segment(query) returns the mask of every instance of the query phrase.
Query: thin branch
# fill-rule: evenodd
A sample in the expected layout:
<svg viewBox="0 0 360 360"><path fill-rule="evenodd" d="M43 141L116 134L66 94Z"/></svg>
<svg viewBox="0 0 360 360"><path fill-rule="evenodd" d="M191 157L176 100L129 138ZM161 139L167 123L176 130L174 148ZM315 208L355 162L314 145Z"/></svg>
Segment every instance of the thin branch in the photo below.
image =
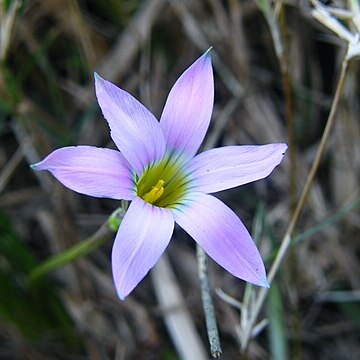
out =
<svg viewBox="0 0 360 360"><path fill-rule="evenodd" d="M296 208L292 216L287 229L281 243L278 253L272 266L269 272L268 278L269 284L273 281L281 264L285 257L291 243L291 239L293 232L306 201L313 182L326 146L328 140L335 121L335 115L344 83L346 73L348 66L347 56L343 62L333 101L327 122L313 163L308 176ZM244 328L243 350L245 350L248 346L255 323L265 300L269 290L268 288L261 288L255 301L252 313L245 329Z"/></svg>
<svg viewBox="0 0 360 360"><path fill-rule="evenodd" d="M202 302L205 315L208 337L210 345L210 353L213 358L219 358L222 353L216 319L215 316L213 303L211 295L211 291L207 267L207 258L205 253L203 249L199 246L197 246L197 250L198 270L201 290Z"/></svg>
<svg viewBox="0 0 360 360"><path fill-rule="evenodd" d="M208 357L207 352L197 331L190 313L186 305L186 302L183 296L168 258L167 254L163 254L156 265L151 272L154 287L160 308L163 314L164 320L170 336L181 359L187 359L206 360Z"/></svg>

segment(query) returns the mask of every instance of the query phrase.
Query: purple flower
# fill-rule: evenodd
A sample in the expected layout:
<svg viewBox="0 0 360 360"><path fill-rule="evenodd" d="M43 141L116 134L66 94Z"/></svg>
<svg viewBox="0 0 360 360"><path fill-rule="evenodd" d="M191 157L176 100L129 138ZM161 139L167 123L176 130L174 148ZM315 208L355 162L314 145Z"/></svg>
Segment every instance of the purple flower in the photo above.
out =
<svg viewBox="0 0 360 360"><path fill-rule="evenodd" d="M278 143L256 146L230 146L208 150L196 155L208 128L213 108L214 88L211 59L208 51L181 75L171 90L159 122L142 104L129 94L95 74L96 95L104 116L110 126L111 136L119 151L89 146L66 147L55 150L42 161L32 166L36 170L48 170L65 186L77 192L91 196L128 200L132 201L118 230L112 250L112 269L114 281L119 296L122 300L129 294L155 264L168 245L176 222L219 264L236 277L260 286L268 286L264 265L260 255L250 235L243 224L233 211L222 202L209 194L251 182L268 176L281 161L287 148L286 144Z"/></svg>

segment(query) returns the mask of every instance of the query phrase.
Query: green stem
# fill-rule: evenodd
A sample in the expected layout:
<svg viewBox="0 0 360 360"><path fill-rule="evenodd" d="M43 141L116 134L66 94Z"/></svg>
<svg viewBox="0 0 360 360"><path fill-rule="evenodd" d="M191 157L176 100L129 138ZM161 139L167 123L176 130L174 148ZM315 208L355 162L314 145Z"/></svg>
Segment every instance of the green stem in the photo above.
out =
<svg viewBox="0 0 360 360"><path fill-rule="evenodd" d="M113 212L113 213L103 225L93 235L76 245L64 251L49 258L29 273L29 281L35 281L49 272L55 270L68 264L79 258L84 256L92 252L112 237L117 230L123 216L123 210L120 208ZM117 223L114 227L114 219L117 218Z"/></svg>

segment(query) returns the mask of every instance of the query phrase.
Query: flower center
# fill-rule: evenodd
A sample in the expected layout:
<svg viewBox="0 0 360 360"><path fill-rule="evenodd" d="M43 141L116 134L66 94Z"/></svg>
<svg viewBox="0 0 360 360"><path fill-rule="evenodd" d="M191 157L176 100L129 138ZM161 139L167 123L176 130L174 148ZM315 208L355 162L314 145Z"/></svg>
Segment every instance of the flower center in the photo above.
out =
<svg viewBox="0 0 360 360"><path fill-rule="evenodd" d="M147 193L143 196L143 200L147 202L152 204L157 200L160 198L164 191L164 186L163 188L164 182L164 180L159 180L157 184L151 188L153 189Z"/></svg>
<svg viewBox="0 0 360 360"><path fill-rule="evenodd" d="M157 163L150 165L143 173L140 177L135 179L137 195L150 204L160 207L165 207L170 208L179 203L188 190L191 179L184 169L184 162L177 157L166 156Z"/></svg>

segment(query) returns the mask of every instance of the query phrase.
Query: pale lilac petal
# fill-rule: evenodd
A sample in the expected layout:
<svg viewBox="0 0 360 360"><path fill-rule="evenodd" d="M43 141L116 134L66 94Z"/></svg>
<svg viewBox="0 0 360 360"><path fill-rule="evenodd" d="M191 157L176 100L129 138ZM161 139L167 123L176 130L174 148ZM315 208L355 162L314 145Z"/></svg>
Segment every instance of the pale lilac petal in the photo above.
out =
<svg viewBox="0 0 360 360"><path fill-rule="evenodd" d="M250 235L240 220L232 210L219 200L212 196L202 193L192 193L184 202L184 204L173 210L175 221L203 248L206 253L225 269L235 276L239 278L259 286L268 286L264 265L260 255Z"/></svg>
<svg viewBox="0 0 360 360"><path fill-rule="evenodd" d="M209 150L199 154L188 163L188 171L192 174L193 178L194 190L209 193L215 192L231 188L261 179L269 175L273 170L281 161L288 146L282 143L275 143L266 145L254 146L228 146Z"/></svg>
<svg viewBox="0 0 360 360"><path fill-rule="evenodd" d="M109 125L111 130L111 136L118 148L139 176L150 163L161 159L165 151L165 139L160 124L152 114L141 103L128 93L109 82L103 79L95 73L95 86L97 98L103 114Z"/></svg>
<svg viewBox="0 0 360 360"><path fill-rule="evenodd" d="M163 129L168 148L191 157L196 153L203 140L209 125L213 107L214 93L214 85L210 54L209 51L202 56L185 71L176 82L170 92L165 105L161 118L160 123Z"/></svg>
<svg viewBox="0 0 360 360"><path fill-rule="evenodd" d="M44 160L31 166L35 170L48 170L66 187L79 193L91 196L130 200L134 198L135 194L131 171L130 172L128 163L119 151L103 148L98 148L90 146L72 146L58 149L49 154Z"/></svg>
<svg viewBox="0 0 360 360"><path fill-rule="evenodd" d="M114 283L120 298L123 299L132 291L154 265L165 250L172 236L174 225L173 213L168 209L156 207L145 202L137 196L132 202L119 228L112 250L112 268Z"/></svg>

